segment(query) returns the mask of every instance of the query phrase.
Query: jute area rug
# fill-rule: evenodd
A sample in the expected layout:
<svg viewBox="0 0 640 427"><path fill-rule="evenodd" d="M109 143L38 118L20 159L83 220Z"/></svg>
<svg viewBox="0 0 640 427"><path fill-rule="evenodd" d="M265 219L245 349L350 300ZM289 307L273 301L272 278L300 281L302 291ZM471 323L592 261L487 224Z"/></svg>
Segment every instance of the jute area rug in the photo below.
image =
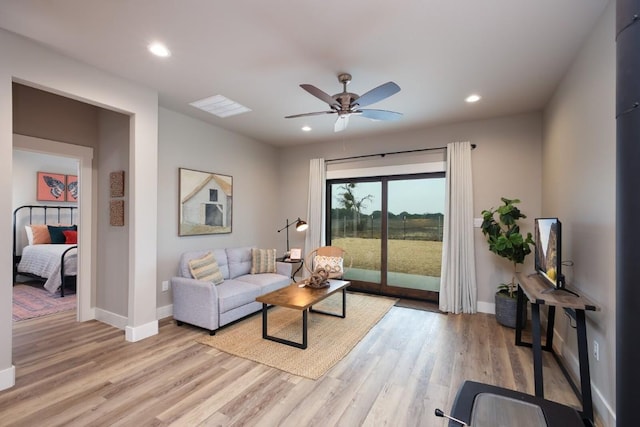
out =
<svg viewBox="0 0 640 427"><path fill-rule="evenodd" d="M314 313L308 313L308 346L305 350L263 339L262 334L262 315L258 314L216 332L215 336L201 337L198 342L211 346L225 352L248 359L300 376L312 379L318 379L340 360L346 356L367 333L389 310L397 299L351 293L347 293L346 319ZM272 306L268 313L268 334L298 342L302 342L302 315L301 311ZM337 293L313 307L317 309L341 314L342 300L342 293Z"/></svg>
<svg viewBox="0 0 640 427"><path fill-rule="evenodd" d="M75 310L76 306L76 294L67 294L62 299L59 295L53 296L46 290L41 287L36 287L23 284L18 284L13 287L13 310L12 317L13 321L19 321L48 315L69 310Z"/></svg>

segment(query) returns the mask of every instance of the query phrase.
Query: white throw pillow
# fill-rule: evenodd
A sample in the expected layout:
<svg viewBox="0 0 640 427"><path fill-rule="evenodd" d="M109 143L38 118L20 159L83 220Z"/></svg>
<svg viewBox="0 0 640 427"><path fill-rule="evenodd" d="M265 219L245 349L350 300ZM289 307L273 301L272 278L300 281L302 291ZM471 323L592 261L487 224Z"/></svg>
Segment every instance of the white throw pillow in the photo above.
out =
<svg viewBox="0 0 640 427"><path fill-rule="evenodd" d="M25 229L27 237L28 245L33 245L33 231L30 225L25 225Z"/></svg>
<svg viewBox="0 0 640 427"><path fill-rule="evenodd" d="M325 269L329 273L329 277L340 277L344 274L343 261L342 257L316 255L314 258L314 264L313 262L314 269L321 267Z"/></svg>

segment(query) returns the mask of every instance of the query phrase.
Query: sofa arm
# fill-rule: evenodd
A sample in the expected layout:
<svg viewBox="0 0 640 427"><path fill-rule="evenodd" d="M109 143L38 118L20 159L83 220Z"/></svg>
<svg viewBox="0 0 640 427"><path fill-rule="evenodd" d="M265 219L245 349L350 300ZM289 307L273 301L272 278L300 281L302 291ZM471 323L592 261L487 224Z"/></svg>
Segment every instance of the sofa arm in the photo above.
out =
<svg viewBox="0 0 640 427"><path fill-rule="evenodd" d="M171 278L171 285L173 296L173 316L175 320L204 328L212 332L219 328L219 324L218 294L216 287L213 283L196 280L191 278L177 277Z"/></svg>
<svg viewBox="0 0 640 427"><path fill-rule="evenodd" d="M291 263L287 262L283 262L277 261L276 264L276 274L280 274L291 278L293 269L293 265L298 265Z"/></svg>

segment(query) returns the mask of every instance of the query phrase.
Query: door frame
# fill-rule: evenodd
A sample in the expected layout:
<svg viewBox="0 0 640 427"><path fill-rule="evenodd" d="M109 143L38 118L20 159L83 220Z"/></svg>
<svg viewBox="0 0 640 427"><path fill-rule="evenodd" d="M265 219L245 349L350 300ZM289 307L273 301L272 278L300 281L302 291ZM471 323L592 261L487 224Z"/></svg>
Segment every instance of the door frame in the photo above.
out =
<svg viewBox="0 0 640 427"><path fill-rule="evenodd" d="M360 174L354 177L327 177L325 184L326 201L325 206L325 234L327 238L327 244L331 245L331 201L332 195L331 186L336 183L381 182L381 188L381 231L381 258L380 263L381 283L365 282L352 279L350 289L374 294L439 302L439 292L392 286L387 285L388 260L388 182L406 179L445 178L445 171L430 171L413 173L367 176Z"/></svg>
<svg viewBox="0 0 640 427"><path fill-rule="evenodd" d="M95 251L94 239L91 239L94 220L94 211L92 207L93 169L92 171L93 148L17 134L13 134L13 149L70 158L78 160L78 179L80 183L78 202L79 218L78 229L83 231L78 233L78 246L83 249L78 251L78 267L76 288L77 298L77 306L76 317L77 321L85 321L95 319L95 310L91 304L95 290L93 286L95 273L92 262Z"/></svg>

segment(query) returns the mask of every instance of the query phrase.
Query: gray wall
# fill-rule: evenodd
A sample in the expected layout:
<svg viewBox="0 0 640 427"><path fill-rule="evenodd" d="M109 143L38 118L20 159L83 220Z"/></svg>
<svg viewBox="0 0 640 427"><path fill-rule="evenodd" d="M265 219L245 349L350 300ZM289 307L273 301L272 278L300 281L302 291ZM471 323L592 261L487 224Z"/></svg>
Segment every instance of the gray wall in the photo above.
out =
<svg viewBox="0 0 640 427"><path fill-rule="evenodd" d="M111 171L124 170L128 179L129 145L129 120L127 116L54 94L14 83L14 126L19 134L74 144L94 147L94 171L97 178L96 191L91 193L91 197L96 201L97 227L95 238L97 243L95 257L96 272L95 295L91 296L97 308L126 318L128 314L128 241L129 235L128 220L125 220L125 227L113 227L109 225L109 175ZM23 157L17 153L14 158L14 176L25 173L22 169L24 162L15 162ZM128 209L128 190L125 205Z"/></svg>
<svg viewBox="0 0 640 427"><path fill-rule="evenodd" d="M83 146L96 147L98 143L98 120L99 108L91 105L45 91L20 84L13 83L13 133L68 143Z"/></svg>
<svg viewBox="0 0 640 427"><path fill-rule="evenodd" d="M161 308L171 303L171 291L161 292L161 282L169 279L176 274L181 253L190 250L254 245L264 248L273 248L279 236L276 231L283 218L279 213L278 160L278 150L272 146L244 137L160 107L159 111L158 224L157 271L158 282L157 306ZM233 176L233 193L232 232L227 234L178 237L178 223L179 201L178 180L179 168L185 168Z"/></svg>
<svg viewBox="0 0 640 427"><path fill-rule="evenodd" d="M280 187L287 190L280 193L280 217L306 217L307 203L309 159L320 157L327 159L358 155L446 146L450 141L469 141L478 146L472 153L472 162L474 186L474 216L479 217L482 210L501 204L499 197L520 198L522 211L529 216L523 224L524 231L532 231L534 218L541 212L541 114L533 113L487 120L459 123L416 131L390 134L340 142L313 144L281 150L280 163ZM480 230L475 228L476 261L479 310L493 312L495 289L499 283L510 280L513 269L510 264L490 252ZM304 247L304 236L294 232L291 236L291 246ZM530 269L533 261L529 259L523 269Z"/></svg>
<svg viewBox="0 0 640 427"><path fill-rule="evenodd" d="M568 71L544 113L542 215L559 216L563 225L563 259L574 261L574 267L565 269L569 282L600 305L602 311L587 314L587 332L590 351L594 340L599 342L600 361L596 361L589 352L595 406L607 425L615 425L615 304L615 210L616 142L615 107L615 2L612 1ZM577 378L577 353L575 330L570 327L564 316L558 316L556 343Z"/></svg>
<svg viewBox="0 0 640 427"><path fill-rule="evenodd" d="M130 178L129 169L129 117L112 111L101 109L99 113L99 145L97 151L97 219L96 264L97 284L95 299L97 308L126 317L128 312L128 301L129 233L130 222L127 217L130 205L130 191L127 187ZM114 199L110 198L110 172L124 171L125 179L125 197ZM125 206L125 219L124 226L110 226L110 200L124 200Z"/></svg>

